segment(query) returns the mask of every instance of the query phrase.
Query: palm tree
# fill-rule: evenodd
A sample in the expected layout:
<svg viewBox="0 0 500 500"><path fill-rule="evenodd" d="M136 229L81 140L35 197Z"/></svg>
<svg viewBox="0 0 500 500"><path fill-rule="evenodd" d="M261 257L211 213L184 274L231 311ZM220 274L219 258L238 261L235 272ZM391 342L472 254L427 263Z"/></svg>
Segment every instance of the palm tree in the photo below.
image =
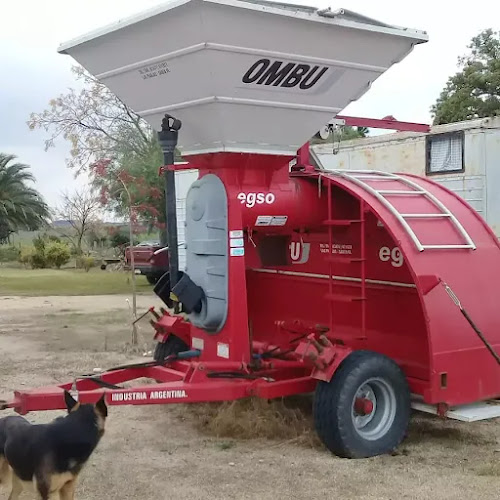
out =
<svg viewBox="0 0 500 500"><path fill-rule="evenodd" d="M26 184L35 180L27 165L13 162L16 156L0 153L0 243L7 241L10 234L22 230L35 230L44 225L49 217L49 209L38 191Z"/></svg>

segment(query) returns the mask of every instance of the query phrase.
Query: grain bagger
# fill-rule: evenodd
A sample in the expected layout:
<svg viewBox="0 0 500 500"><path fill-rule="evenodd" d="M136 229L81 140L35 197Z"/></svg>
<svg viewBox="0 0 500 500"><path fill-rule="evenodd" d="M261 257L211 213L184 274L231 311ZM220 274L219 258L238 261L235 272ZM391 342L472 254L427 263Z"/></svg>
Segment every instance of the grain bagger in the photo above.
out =
<svg viewBox="0 0 500 500"><path fill-rule="evenodd" d="M104 390L109 405L184 403L231 400L253 396L269 399L314 391L314 420L319 436L331 451L343 457L368 457L393 450L405 436L412 406L444 416L471 420L499 415L499 406L489 402L500 396L500 320L496 291L500 278L500 248L496 237L478 214L458 196L427 178L362 170L324 171L311 163L306 142L319 130L328 134L331 123L362 123L339 115L350 102L362 96L379 76L410 53L414 46L428 40L426 33L388 25L343 9L337 11L262 1L218 0L177 0L64 45L60 51L73 57L156 129L165 155L170 268L154 288L169 309L151 310L157 343L154 361L120 367L55 386L17 392L8 406L19 412L64 408L63 389L75 389L81 401L96 401ZM178 270L173 153L175 146L200 176L189 190L186 205L186 268ZM420 125L388 120L363 124L398 129L427 129ZM122 383L146 377L157 383L124 387Z"/></svg>

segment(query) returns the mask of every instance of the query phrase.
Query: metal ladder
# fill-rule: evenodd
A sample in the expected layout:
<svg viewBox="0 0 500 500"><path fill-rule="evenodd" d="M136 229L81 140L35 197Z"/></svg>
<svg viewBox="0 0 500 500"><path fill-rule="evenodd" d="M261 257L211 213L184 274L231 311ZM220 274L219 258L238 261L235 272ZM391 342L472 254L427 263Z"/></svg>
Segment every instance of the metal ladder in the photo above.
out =
<svg viewBox="0 0 500 500"><path fill-rule="evenodd" d="M365 219L365 201L360 199L359 206L359 217L356 219L334 219L333 214L334 202L332 193L333 183L331 177L325 176L328 196L327 200L328 204L328 218L324 223L328 228L328 252L325 259L328 263L329 274L328 287L328 292L325 297L330 304L329 309L330 329L339 339L343 336L337 332L334 326L335 314L336 308L334 304L350 302L351 303L356 303L360 305L360 334L357 340L366 340L366 302L367 298L366 291L366 248ZM360 236L360 247L358 255L344 256L337 256L333 255L334 228L341 226L352 226L350 225L359 226ZM344 294L334 293L333 289L335 278L334 265L340 262L348 262L359 267L359 272L360 282L359 293L350 294L342 293Z"/></svg>
<svg viewBox="0 0 500 500"><path fill-rule="evenodd" d="M462 225L446 206L431 193L413 181L399 175L395 174L372 170L332 170L327 172L346 179L347 179L365 190L374 196L394 215L411 238L418 250L423 251L429 249L476 249L476 245L471 238ZM442 219L446 217L465 240L465 244L451 244L447 243L430 245L426 245L422 244L409 224L407 219ZM400 213L386 197L394 195L399 196L423 196L434 204L441 211L438 213ZM396 181L411 188L410 190L393 190L376 189L365 181Z"/></svg>

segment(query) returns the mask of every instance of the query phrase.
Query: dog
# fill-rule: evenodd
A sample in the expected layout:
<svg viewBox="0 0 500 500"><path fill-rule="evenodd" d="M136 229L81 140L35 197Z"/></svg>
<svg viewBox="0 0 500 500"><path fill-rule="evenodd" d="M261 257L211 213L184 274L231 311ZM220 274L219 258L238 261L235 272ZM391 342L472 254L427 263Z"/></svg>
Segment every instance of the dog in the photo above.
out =
<svg viewBox="0 0 500 500"><path fill-rule="evenodd" d="M99 443L104 433L108 410L103 395L96 404L81 404L74 399L69 392L65 391L64 396L68 414L47 424L32 424L22 416L9 416L0 420L0 484L11 484L10 500L17 500L24 490L35 492L41 500L47 500L54 496L63 500L74 500L76 484L79 474Z"/></svg>

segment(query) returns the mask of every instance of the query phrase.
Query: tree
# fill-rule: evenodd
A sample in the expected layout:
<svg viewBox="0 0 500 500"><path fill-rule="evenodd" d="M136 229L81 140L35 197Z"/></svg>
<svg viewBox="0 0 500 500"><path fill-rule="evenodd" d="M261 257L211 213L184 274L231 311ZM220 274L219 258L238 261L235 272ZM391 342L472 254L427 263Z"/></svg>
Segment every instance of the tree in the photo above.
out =
<svg viewBox="0 0 500 500"><path fill-rule="evenodd" d="M151 131L147 123L127 106L104 85L79 66L73 66L72 71L82 86L80 91L71 88L67 93L49 101L49 108L39 113L31 113L28 123L30 130L43 129L51 134L45 142L45 150L55 146L55 142L59 137L71 142L71 154L67 161L68 166L78 172L84 170L92 163L103 158L115 157L117 149L132 151L139 155L150 145Z"/></svg>
<svg viewBox="0 0 500 500"><path fill-rule="evenodd" d="M129 202L126 188L130 196L130 201L135 208L134 212L140 220L148 224L150 231L153 227L164 229L166 220L164 186L163 176L159 176L157 165L161 165L162 153L154 139L148 151L143 156L131 155L121 155L120 160L103 159L90 165L90 174L93 185L100 190L103 205L121 217L128 218L129 214Z"/></svg>
<svg viewBox="0 0 500 500"><path fill-rule="evenodd" d="M488 28L474 37L468 47L469 51L465 56L459 58L458 65L460 69L455 75L451 76L436 102L431 109L434 124L442 124L493 116L500 115L500 32L495 32Z"/></svg>
<svg viewBox="0 0 500 500"><path fill-rule="evenodd" d="M143 203L156 208L154 212L144 212L141 216L152 226L158 223L163 227L165 220L165 206L163 190L163 179L158 174L158 168L163 162L162 152L158 142L156 133L147 123L116 96L104 85L80 67L74 66L72 70L82 88L78 91L72 89L49 102L49 107L40 113L31 113L28 124L31 130L42 129L50 134L45 143L46 150L54 146L57 139L61 138L70 142L71 152L67 162L68 166L79 173L104 160L108 160L141 183L130 186L135 203ZM116 178L93 174L92 179L94 186L105 189L108 193L116 193ZM108 208L121 216L125 215L128 209L123 197L109 197Z"/></svg>
<svg viewBox="0 0 500 500"><path fill-rule="evenodd" d="M144 210L145 206L136 204L131 190L133 186L141 186L142 184L138 178L134 178L125 170L110 159L104 159L93 164L91 168L93 174L96 179L105 179L108 183L112 185L113 191L108 191L108 185L104 184L101 190L101 203L106 205L109 195L112 199L121 200L122 205L127 207L129 226L129 241L134 242L134 227L137 223L137 215L140 210ZM134 319L137 317L136 282L135 275L135 266L134 253L131 248L130 255L130 267L132 275L132 286L133 302L132 307ZM132 322L132 343L134 346L137 342L137 330L136 323ZM146 207L146 210L151 211L151 207Z"/></svg>
<svg viewBox="0 0 500 500"><path fill-rule="evenodd" d="M62 196L62 204L61 208L57 210L58 217L68 223L69 229L60 228L59 231L62 236L70 241L74 248L77 255L83 254L83 244L85 236L93 229L94 225L99 222L98 215L101 206L99 198L95 195L93 191L87 188L83 188L71 194L66 192Z"/></svg>
<svg viewBox="0 0 500 500"><path fill-rule="evenodd" d="M46 224L50 214L49 209L39 192L27 184L35 180L27 165L14 162L16 156L0 153L0 243L6 242L11 234L23 230L36 230Z"/></svg>

